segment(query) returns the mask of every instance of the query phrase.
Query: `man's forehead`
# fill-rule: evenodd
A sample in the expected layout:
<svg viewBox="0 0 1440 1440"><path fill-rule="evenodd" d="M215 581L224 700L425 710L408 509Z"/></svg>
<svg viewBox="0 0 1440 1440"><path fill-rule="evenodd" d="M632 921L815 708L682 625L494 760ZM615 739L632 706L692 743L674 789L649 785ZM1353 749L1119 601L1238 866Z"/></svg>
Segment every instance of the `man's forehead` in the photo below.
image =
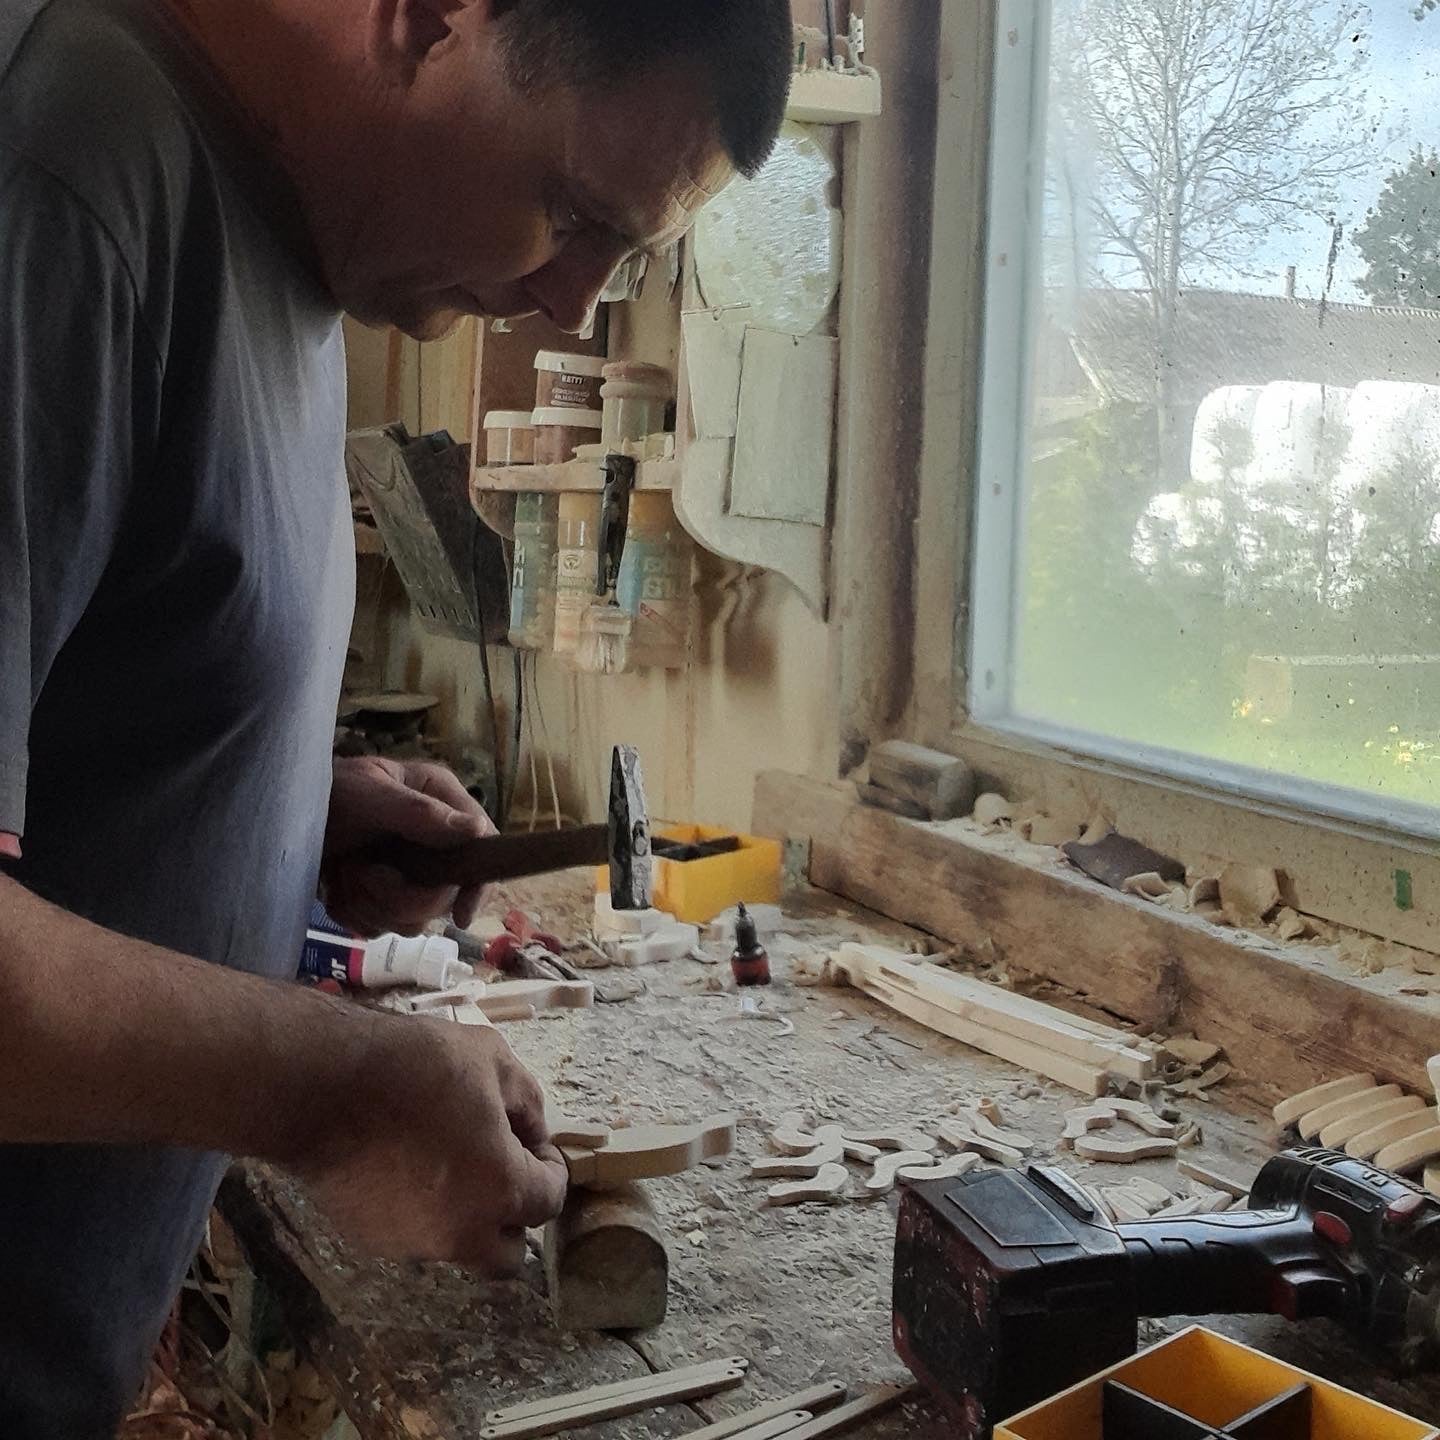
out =
<svg viewBox="0 0 1440 1440"><path fill-rule="evenodd" d="M688 229L696 213L728 183L735 171L717 145L696 147L666 171L653 165L619 168L601 177L592 170L588 177L576 177L575 189L595 214L637 249L657 249L673 242Z"/></svg>

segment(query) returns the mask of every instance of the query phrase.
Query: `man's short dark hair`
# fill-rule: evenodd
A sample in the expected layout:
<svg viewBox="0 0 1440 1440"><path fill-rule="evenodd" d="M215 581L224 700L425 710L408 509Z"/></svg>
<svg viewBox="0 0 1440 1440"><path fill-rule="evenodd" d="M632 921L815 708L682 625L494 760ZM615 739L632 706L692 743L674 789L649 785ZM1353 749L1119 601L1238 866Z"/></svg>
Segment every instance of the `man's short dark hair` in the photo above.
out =
<svg viewBox="0 0 1440 1440"><path fill-rule="evenodd" d="M783 119L791 73L792 31L789 0L515 0L504 10L505 40L512 77L522 89L539 90L559 82L589 87L622 81L666 61L690 62L709 84L721 141L732 162L746 176L755 174L768 156Z"/></svg>

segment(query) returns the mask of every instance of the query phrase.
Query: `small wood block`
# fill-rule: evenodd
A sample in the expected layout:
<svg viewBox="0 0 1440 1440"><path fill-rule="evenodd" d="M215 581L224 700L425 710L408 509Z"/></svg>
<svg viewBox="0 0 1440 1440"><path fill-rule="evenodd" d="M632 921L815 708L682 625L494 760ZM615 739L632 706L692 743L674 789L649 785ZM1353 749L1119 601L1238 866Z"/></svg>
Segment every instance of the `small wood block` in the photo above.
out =
<svg viewBox="0 0 1440 1440"><path fill-rule="evenodd" d="M1198 1162L1182 1158L1177 1161L1177 1169L1180 1174L1238 1199L1248 1199L1250 1186L1241 1180L1232 1178Z"/></svg>
<svg viewBox="0 0 1440 1440"><path fill-rule="evenodd" d="M487 984L482 992L473 996L473 1003L493 1019L498 1008L529 1005L536 1009L589 1008L594 1005L594 985L590 981L518 979Z"/></svg>
<svg viewBox="0 0 1440 1440"><path fill-rule="evenodd" d="M930 1135L901 1126L873 1128L868 1130L850 1126L841 1126L844 1140L851 1143L870 1146L885 1151L908 1150L920 1150L929 1151L935 1149L935 1141Z"/></svg>
<svg viewBox="0 0 1440 1440"><path fill-rule="evenodd" d="M1395 1099L1381 1102L1369 1108L1361 1109L1324 1127L1319 1133L1319 1144L1326 1148L1340 1148L1355 1136L1384 1123L1428 1108L1420 1097L1415 1095L1402 1095Z"/></svg>
<svg viewBox="0 0 1440 1440"><path fill-rule="evenodd" d="M957 1154L937 1162L931 1161L925 1165L900 1166L896 1172L898 1178L921 1181L942 1180L958 1178L981 1164L981 1158L978 1154L967 1152Z"/></svg>
<svg viewBox="0 0 1440 1440"><path fill-rule="evenodd" d="M1175 1156L1178 1147L1175 1140L1156 1137L1145 1137L1123 1141L1093 1136L1085 1136L1073 1142L1076 1153L1085 1159L1118 1163L1132 1163L1144 1159Z"/></svg>
<svg viewBox="0 0 1440 1440"><path fill-rule="evenodd" d="M469 1025L492 1025L528 1021L536 1018L537 1010L533 1004L517 1001L501 1002L497 1001L487 1002L477 999L465 1005L456 1006L452 1012L458 1023Z"/></svg>
<svg viewBox="0 0 1440 1440"><path fill-rule="evenodd" d="M955 1149L973 1151L997 1163L1012 1167L1018 1167L1024 1164L1024 1156L1019 1150L979 1134L963 1122L946 1120L940 1123L937 1129L941 1139Z"/></svg>
<svg viewBox="0 0 1440 1440"><path fill-rule="evenodd" d="M875 1163L872 1174L864 1180L864 1188L870 1195L881 1195L889 1193L895 1186L898 1172L903 1168L916 1166L927 1167L934 1164L933 1157L926 1151L901 1151L884 1154Z"/></svg>
<svg viewBox="0 0 1440 1440"><path fill-rule="evenodd" d="M596 1149L606 1144L612 1133L610 1126L597 1122L587 1122L558 1117L547 1119L551 1142L558 1147L566 1147L582 1149Z"/></svg>
<svg viewBox="0 0 1440 1440"><path fill-rule="evenodd" d="M750 1173L753 1178L813 1178L824 1166L840 1162L844 1154L843 1147L838 1138L834 1138L801 1155L762 1158L753 1162Z"/></svg>
<svg viewBox="0 0 1440 1440"><path fill-rule="evenodd" d="M735 1117L721 1114L696 1125L646 1125L613 1130L606 1145L590 1150L562 1146L572 1185L604 1186L678 1174L706 1160L731 1154L735 1143Z"/></svg>
<svg viewBox="0 0 1440 1440"><path fill-rule="evenodd" d="M1175 1201L1176 1195L1161 1184L1142 1176L1135 1176L1125 1180L1125 1188L1136 1194L1150 1206L1152 1211Z"/></svg>
<svg viewBox="0 0 1440 1440"><path fill-rule="evenodd" d="M1371 1162L1375 1167L1403 1174L1417 1170L1430 1161L1440 1156L1440 1126L1433 1125L1429 1128L1393 1142L1380 1150ZM1433 1121L1435 1117L1432 1113L1429 1118Z"/></svg>
<svg viewBox="0 0 1440 1440"><path fill-rule="evenodd" d="M729 1432L736 1436L736 1440L776 1440L780 1437L793 1433L795 1429L814 1418L814 1413L805 1409L786 1413L781 1416L737 1432Z"/></svg>
<svg viewBox="0 0 1440 1440"><path fill-rule="evenodd" d="M1061 1145L1067 1146L1094 1130L1111 1127L1118 1117L1118 1112L1107 1104L1072 1108L1065 1113L1065 1125L1061 1138Z"/></svg>
<svg viewBox="0 0 1440 1440"><path fill-rule="evenodd" d="M699 1430L686 1432L682 1440L727 1440L744 1435L747 1440L759 1440L758 1436L751 1434L752 1428L801 1412L807 1412L810 1417L843 1402L848 1392L844 1382L834 1381L811 1388L722 1419Z"/></svg>
<svg viewBox="0 0 1440 1440"><path fill-rule="evenodd" d="M1203 1068L1218 1057L1221 1052L1221 1046L1189 1037L1178 1036L1167 1039L1163 1044L1163 1049L1183 1063Z"/></svg>
<svg viewBox="0 0 1440 1440"><path fill-rule="evenodd" d="M1153 1209L1139 1197L1123 1186L1105 1187L1105 1197L1115 1219L1122 1222L1133 1222L1149 1219Z"/></svg>
<svg viewBox="0 0 1440 1440"><path fill-rule="evenodd" d="M832 1124L820 1127L816 1132L816 1140L821 1143L839 1142L846 1158L862 1163L873 1164L883 1153L879 1147L845 1138L842 1126Z"/></svg>
<svg viewBox="0 0 1440 1440"><path fill-rule="evenodd" d="M976 799L976 781L970 768L963 760L906 741L888 740L873 748L869 757L870 784L904 799L919 810L924 818L936 821L960 817L969 813Z"/></svg>
<svg viewBox="0 0 1440 1440"><path fill-rule="evenodd" d="M665 1371L641 1374L572 1392L564 1392L489 1410L485 1418L487 1424L501 1424L538 1415L573 1409L589 1403L637 1393L644 1393L656 1388L704 1377L730 1369L748 1370L749 1362L742 1357L726 1357L721 1359L702 1361Z"/></svg>
<svg viewBox="0 0 1440 1440"><path fill-rule="evenodd" d="M1105 1101L1105 1106L1117 1112L1120 1117L1129 1121L1150 1135L1168 1139L1177 1137L1179 1127L1176 1123L1165 1119L1149 1105L1142 1102L1113 1097Z"/></svg>
<svg viewBox="0 0 1440 1440"><path fill-rule="evenodd" d="M788 1433L785 1440L821 1440L853 1428L861 1421L877 1415L919 1394L916 1386L902 1387L884 1387L870 1392Z"/></svg>
<svg viewBox="0 0 1440 1440"><path fill-rule="evenodd" d="M1294 1123L1304 1115L1328 1103L1375 1087L1377 1082L1373 1074L1367 1072L1354 1074L1310 1088L1276 1105L1272 1113L1276 1123L1283 1127Z"/></svg>
<svg viewBox="0 0 1440 1440"><path fill-rule="evenodd" d="M1296 1124L1301 1139L1314 1140L1326 1126L1373 1107L1378 1104L1398 1098L1402 1093L1398 1084L1385 1084L1332 1101L1304 1115Z"/></svg>
<svg viewBox="0 0 1440 1440"><path fill-rule="evenodd" d="M1362 1132L1346 1143L1344 1153L1358 1159L1371 1161L1386 1147L1432 1127L1435 1122L1434 1112L1424 1106L1420 1109Z"/></svg>
<svg viewBox="0 0 1440 1440"><path fill-rule="evenodd" d="M779 1206L815 1201L829 1201L838 1197L843 1191L848 1181L848 1173L843 1165L838 1163L823 1167L814 1178L780 1183L770 1187L767 1192L766 1205Z"/></svg>
<svg viewBox="0 0 1440 1440"><path fill-rule="evenodd" d="M660 1221L642 1186L634 1184L611 1190L570 1189L562 1214L546 1228L543 1246L548 1291L556 1326L564 1331L650 1329L664 1322L668 1300L668 1254Z"/></svg>

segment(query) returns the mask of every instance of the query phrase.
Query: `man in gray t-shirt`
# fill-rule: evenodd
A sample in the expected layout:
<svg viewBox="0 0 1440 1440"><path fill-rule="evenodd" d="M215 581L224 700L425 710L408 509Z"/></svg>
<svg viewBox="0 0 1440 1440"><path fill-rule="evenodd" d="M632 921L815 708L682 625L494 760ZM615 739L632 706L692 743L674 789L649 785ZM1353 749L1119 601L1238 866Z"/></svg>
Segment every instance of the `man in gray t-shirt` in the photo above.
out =
<svg viewBox="0 0 1440 1440"><path fill-rule="evenodd" d="M473 912L476 895L418 889L363 855L387 833L444 847L489 823L451 775L433 767L354 761L331 769L330 740L352 605L353 561L342 465L344 374L340 311L433 339L462 315L543 312L568 329L582 326L613 267L637 245L668 244L731 173L759 166L779 124L788 76L788 0L0 0L0 1295L0 1435L7 1440L100 1440L127 1409L198 1237L226 1153L261 1156L299 1173L351 1240L392 1256L455 1259L498 1275L524 1260L524 1230L559 1210L566 1172L546 1133L539 1089L494 1033L403 1021L289 984L317 886L338 918L370 933Z"/></svg>

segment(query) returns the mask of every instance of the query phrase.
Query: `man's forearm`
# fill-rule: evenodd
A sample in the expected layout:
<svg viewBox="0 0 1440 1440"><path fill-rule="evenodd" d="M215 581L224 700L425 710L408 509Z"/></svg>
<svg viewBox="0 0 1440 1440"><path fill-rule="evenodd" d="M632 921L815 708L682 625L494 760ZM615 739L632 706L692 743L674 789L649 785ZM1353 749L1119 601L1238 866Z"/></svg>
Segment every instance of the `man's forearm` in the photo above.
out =
<svg viewBox="0 0 1440 1440"><path fill-rule="evenodd" d="M216 1149L292 1162L325 1130L324 1096L351 1093L363 1082L376 1029L395 1020L291 984L240 974L104 930L39 899L14 881L0 875L0 1142L164 1143Z"/></svg>

